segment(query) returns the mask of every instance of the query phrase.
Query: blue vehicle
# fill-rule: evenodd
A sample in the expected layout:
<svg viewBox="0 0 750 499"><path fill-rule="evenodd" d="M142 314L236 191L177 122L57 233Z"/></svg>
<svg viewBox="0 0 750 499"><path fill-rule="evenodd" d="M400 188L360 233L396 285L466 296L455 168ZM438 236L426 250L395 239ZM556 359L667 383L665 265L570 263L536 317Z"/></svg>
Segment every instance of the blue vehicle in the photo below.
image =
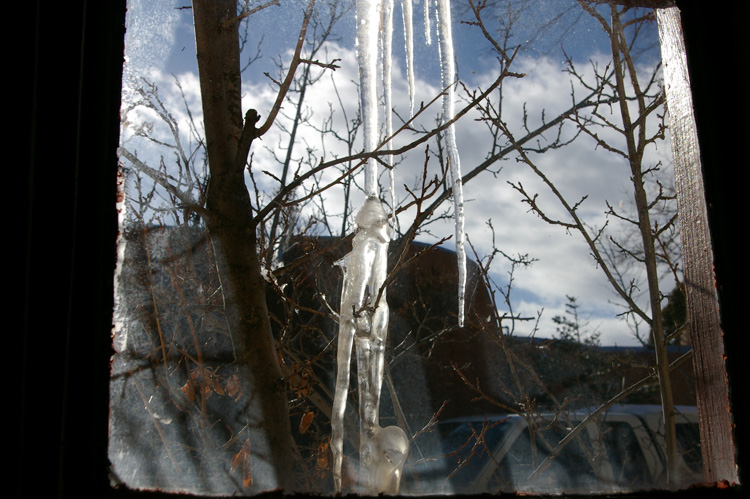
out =
<svg viewBox="0 0 750 499"><path fill-rule="evenodd" d="M534 493L610 493L666 487L666 463L662 412L660 406L618 405L612 407L584 426L579 434L552 456L554 450L567 434L589 415L591 411L581 410L567 413L522 415L500 415L484 418L462 418L437 423L433 441L413 451L402 481L402 493L415 495L430 494L465 494L511 492ZM681 488L703 480L697 410L695 406L678 406L677 411L677 429L680 475L672 483Z"/></svg>

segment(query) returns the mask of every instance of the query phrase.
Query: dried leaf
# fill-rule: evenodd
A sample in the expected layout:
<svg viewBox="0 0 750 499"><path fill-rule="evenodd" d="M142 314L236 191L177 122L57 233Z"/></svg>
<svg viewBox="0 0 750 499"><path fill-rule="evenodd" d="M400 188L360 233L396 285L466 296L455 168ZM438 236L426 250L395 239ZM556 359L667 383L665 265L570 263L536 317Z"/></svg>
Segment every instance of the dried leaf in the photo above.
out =
<svg viewBox="0 0 750 499"><path fill-rule="evenodd" d="M297 364L292 364L292 373L289 377L289 381L290 389L296 392L298 397L305 397L312 391L313 383L313 374L311 366L307 365L301 366Z"/></svg>
<svg viewBox="0 0 750 499"><path fill-rule="evenodd" d="M230 375L225 384L226 393L236 401L238 401L242 396L242 392L240 382L237 373Z"/></svg>
<svg viewBox="0 0 750 499"><path fill-rule="evenodd" d="M330 457L331 453L330 451L329 442L326 440L319 444L317 452L317 467L319 471L324 471L330 469Z"/></svg>
<svg viewBox="0 0 750 499"><path fill-rule="evenodd" d="M232 472L240 471L242 476L243 486L246 487L250 487L253 483L251 459L250 448L250 440L246 439L240 451L234 455L231 461L230 470Z"/></svg>
<svg viewBox="0 0 750 499"><path fill-rule="evenodd" d="M184 385L180 389L187 399L192 403L195 399L195 394L193 381L189 378Z"/></svg>
<svg viewBox="0 0 750 499"><path fill-rule="evenodd" d="M311 411L307 411L302 417L300 422L299 429L300 434L305 434L307 431L310 425L314 419L314 413Z"/></svg>
<svg viewBox="0 0 750 499"><path fill-rule="evenodd" d="M208 390L208 387L215 392L220 395L225 395L225 391L221 386L219 382L220 377L210 370L206 369L206 377L204 378L204 382Z"/></svg>

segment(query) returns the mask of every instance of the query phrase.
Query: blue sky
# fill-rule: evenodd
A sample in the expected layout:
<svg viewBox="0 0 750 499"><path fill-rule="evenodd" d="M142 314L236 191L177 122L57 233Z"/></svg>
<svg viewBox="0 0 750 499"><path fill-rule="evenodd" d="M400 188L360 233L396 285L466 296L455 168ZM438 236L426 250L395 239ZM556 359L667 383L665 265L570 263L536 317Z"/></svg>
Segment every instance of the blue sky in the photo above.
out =
<svg viewBox="0 0 750 499"><path fill-rule="evenodd" d="M585 57L594 51L608 51L608 42L598 23L579 9L575 0L534 0L522 8L523 22L515 24L510 45L520 45L522 54L559 57L561 45L572 57ZM176 73L195 70L195 51L190 9L179 9L190 3L185 0L163 0L156 2L144 2L132 0L129 10L138 10L139 24L144 23L144 32L139 33L140 37L148 36L158 45L164 43L166 52L161 53L157 63L166 71ZM252 49L263 39L264 58L258 63L257 76L272 68L269 46L290 47L295 42L306 2L302 0L283 0L279 6L272 6L252 16L252 31L248 45ZM485 68L493 63L488 57L489 51L479 29L459 22L473 19L463 2L454 2L454 30L456 51L459 56L459 73L465 65L467 73ZM423 0L413 0L415 43L418 72L434 78L439 77L439 66L437 62L437 45L427 46L425 40ZM404 61L403 28L401 2L396 0L394 8L394 59ZM336 34L343 46L354 46L353 10L347 19L336 26ZM435 27L434 20L432 24L433 40Z"/></svg>
<svg viewBox="0 0 750 499"><path fill-rule="evenodd" d="M538 192L551 213L560 213L542 185L522 166L511 159L502 163L498 175L484 174L465 186L468 237L482 257L491 251L491 235L487 222L491 219L498 247L509 254L527 254L539 260L530 268L515 274L514 311L529 317L543 311L539 337L554 334L553 316L564 314L565 295L577 296L590 329L600 331L603 344L635 344L627 324L615 316L622 310L612 303L617 299L578 234L568 234L560 227L549 227L529 212L506 182L518 182ZM542 112L549 119L570 106L571 82L563 71L561 46L590 77L592 60L604 67L609 46L599 24L572 1L532 0L524 11L511 44L523 44L513 68L528 75L523 79L505 81L503 92L504 117L516 135L521 137L524 102L532 124L541 122ZM173 74L179 78L195 117L200 116L193 36L190 10L176 10L186 0L131 0L126 48L129 74L147 75L157 84L179 118L182 99L177 97ZM593 227L605 224L605 202L627 208L632 196L627 192L628 166L621 159L594 147L592 142L581 138L565 149L536 159L572 200L589 195L581 210ZM262 36L262 59L253 64L243 78L244 106L266 110L276 95L264 71L275 75L275 58L286 58L296 39L302 16L303 0L282 1L282 7L270 7L251 18L253 34L247 46L254 50ZM353 35L353 11L338 23L338 40L327 45L327 54L317 58L341 58L341 68L334 73L326 72L305 100L314 124L327 117L335 83L350 117L356 111L357 95ZM470 88L487 86L495 77L496 62L478 29L458 22L469 17L458 8L464 2L455 2L453 20L459 77ZM427 101L438 92L440 83L436 35L431 46L424 46L423 3L414 1L417 87L417 101ZM485 126L470 115L457 125L458 142L464 173L482 161L490 147L490 139ZM408 115L408 93L403 75L404 62L400 1L396 1L394 41L394 104L403 116ZM407 196L402 184L414 185L423 164L424 152L421 148L404 157L396 169L397 195L402 202ZM254 163L258 170L276 171L278 165L272 157L285 135L274 128L255 151ZM343 153L338 143L322 140L319 133L311 128L300 134L300 143L325 157ZM453 232L449 221L432 224L419 238L430 243ZM670 165L668 141L649 151L649 160ZM123 145L139 149L142 157L161 152L150 151L124 130ZM492 276L501 286L507 279L508 266L498 260ZM325 203L334 207L342 204L342 193L331 188ZM658 49L645 54L640 61L646 71L658 57ZM273 190L272 177L259 178L259 186ZM334 101L334 122L341 126L342 111ZM405 212L398 221L407 227L411 212ZM523 325L516 334L530 334L529 326ZM669 278L665 279L664 293L673 289ZM655 26L647 35L656 44ZM559 22L548 24L549 20L560 14ZM434 115L424 122L427 128ZM573 134L572 125L564 133Z"/></svg>

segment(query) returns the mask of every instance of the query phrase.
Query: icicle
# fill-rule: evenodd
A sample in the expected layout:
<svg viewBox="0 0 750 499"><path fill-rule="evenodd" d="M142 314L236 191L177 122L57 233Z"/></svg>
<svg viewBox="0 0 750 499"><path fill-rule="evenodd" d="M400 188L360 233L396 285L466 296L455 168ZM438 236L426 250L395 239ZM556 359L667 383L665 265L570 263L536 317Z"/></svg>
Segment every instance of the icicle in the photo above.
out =
<svg viewBox="0 0 750 499"><path fill-rule="evenodd" d="M384 428L377 428L373 440L373 452L372 493L394 495L398 494L404 464L408 454L409 440L406 434L399 426L389 426Z"/></svg>
<svg viewBox="0 0 750 499"><path fill-rule="evenodd" d="M454 205L456 248L458 264L458 325L463 328L464 320L465 291L466 279L466 259L464 225L464 210L461 169L456 138L455 126L451 124L446 131L446 139L448 158L452 182ZM452 31L450 0L437 0L438 11L439 50L441 62L441 76L443 89L448 87L446 94L443 98L443 122L452 120L455 115L455 66Z"/></svg>
<svg viewBox="0 0 750 499"><path fill-rule="evenodd" d="M385 97L385 113L387 130L386 131L387 137L390 137L392 133L392 47L393 25L393 14L394 0L382 0L383 4L382 11L382 24L383 28L382 47L383 73L383 85Z"/></svg>
<svg viewBox="0 0 750 499"><path fill-rule="evenodd" d="M380 13L380 0L357 0L356 7L356 17L357 27L356 32L357 56L359 68L361 105L363 115L365 150L372 151L376 149L378 140L379 128L377 84L377 56ZM369 159L365 167L365 190L367 195L377 195L378 191L377 182L377 163L375 159Z"/></svg>
<svg viewBox="0 0 750 499"><path fill-rule="evenodd" d="M431 33L430 12L430 8L429 8L431 0L424 0L424 25L425 31L426 45L431 46Z"/></svg>
<svg viewBox="0 0 750 499"><path fill-rule="evenodd" d="M383 84L385 99L386 137L391 137L393 133L392 72L392 48L393 26L393 16L394 0L383 0L382 15L383 36L382 42L383 76ZM386 159L389 166L389 189L391 200L392 216L392 220L390 236L392 239L395 235L395 179L393 167L393 158L390 154ZM390 139L386 145L386 149L391 149Z"/></svg>
<svg viewBox="0 0 750 499"><path fill-rule="evenodd" d="M358 229L353 241L352 251L336 264L344 270L344 280L340 303L337 360L337 373L332 414L332 429L331 446L334 458L333 472L335 491L340 494L342 482L341 470L343 458L343 420L349 384L351 353L356 339L360 424L360 486L364 492L370 492L374 486L377 465L376 436L379 432L379 405L384 363L384 350L388 324L388 308L383 287L387 273L388 219L378 197L377 162L370 158L365 167L365 190L368 197L355 218ZM384 13L380 0L356 0L356 33L365 151L374 151L378 144L379 125L377 85L378 30L383 22L386 31L383 42L384 54L386 103L390 116L390 46L392 35L392 0L386 0L387 6Z"/></svg>
<svg viewBox="0 0 750 499"><path fill-rule="evenodd" d="M391 168L389 171L389 179L390 181L389 190L391 201L391 225L390 236L391 240L395 240L396 230L396 205L395 182L395 174L394 172L392 158L389 156Z"/></svg>
<svg viewBox="0 0 750 499"><path fill-rule="evenodd" d="M379 427L379 407L384 365L384 350L388 329L388 308L383 287L387 274L388 218L378 197L377 161L370 159L365 166L365 190L368 197L356 217L357 232L354 238L352 251L336 263L344 270L344 281L340 304L336 386L334 392L331 445L334 458L333 476L336 493L341 493L343 446L343 421L349 385L352 350L356 348L360 420L360 492L366 494L398 494L403 465L408 454L408 438L402 429L394 426L383 428ZM385 96L385 124L387 137L393 135L391 74L392 70L393 0L356 0L356 33L365 151L374 151L378 145L379 125L377 84L379 27L382 31L383 88ZM456 218L456 240L459 265L459 325L464 323L464 290L466 278L464 239L464 223L460 165L456 143L455 128L452 124L446 131L448 158L451 170ZM443 120L453 120L455 101L453 82L455 71L449 0L438 0L439 51L441 63L442 85L449 88L443 99ZM412 116L415 101L412 0L402 0L410 100L410 112ZM427 43L431 44L430 25L430 0L425 0L425 27ZM395 210L394 168L390 168L392 206ZM392 167L393 158L386 159Z"/></svg>
<svg viewBox="0 0 750 499"><path fill-rule="evenodd" d="M412 0L402 0L402 15L404 28L406 60L407 78L409 90L410 104L410 118L413 117L415 100L415 78L414 65L413 42L413 7Z"/></svg>
<svg viewBox="0 0 750 499"><path fill-rule="evenodd" d="M337 361L337 371L332 418L332 436L331 443L334 459L334 483L336 492L341 492L341 471L343 452L343 420L349 383L351 352L356 339L359 398L360 405L360 482L365 492L372 490L377 464L377 442L375 437L379 430L379 405L383 374L385 341L387 336L389 311L384 290L380 293L387 275L388 225L387 215L377 197L369 196L356 216L355 222L358 228L352 244L352 251L336 263L344 270L344 281L340 304Z"/></svg>

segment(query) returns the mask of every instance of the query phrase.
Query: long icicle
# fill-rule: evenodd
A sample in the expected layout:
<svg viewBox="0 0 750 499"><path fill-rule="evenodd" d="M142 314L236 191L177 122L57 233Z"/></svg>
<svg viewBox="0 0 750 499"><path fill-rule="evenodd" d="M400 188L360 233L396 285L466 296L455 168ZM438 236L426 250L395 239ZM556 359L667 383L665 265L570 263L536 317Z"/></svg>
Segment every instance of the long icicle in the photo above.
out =
<svg viewBox="0 0 750 499"><path fill-rule="evenodd" d="M424 0L424 19L425 37L425 41L426 45L430 46L432 42L431 37L431 33L430 10L430 4L432 0Z"/></svg>
<svg viewBox="0 0 750 499"><path fill-rule="evenodd" d="M379 294L387 276L388 219L379 199L374 196L369 196L354 219L357 227L350 252L335 264L343 268L344 278L340 303L337 357L337 372L332 415L332 448L334 459L333 475L336 493L341 492L343 447L343 421L348 393L352 348L356 348L360 422L360 483L364 493L371 491L373 482L373 470L378 467L380 460L375 443L375 437L379 430L379 406L384 364L384 351L387 335L389 311L384 291Z"/></svg>
<svg viewBox="0 0 750 499"><path fill-rule="evenodd" d="M357 319L371 303L373 289L379 289L372 280L373 273L372 262L368 265L366 260L373 256L371 241L372 235L379 231L371 224L367 213L377 211L375 206L380 207L378 197L377 162L370 158L365 166L365 190L368 198L358 213L355 222L360 230L355 237L352 251L337 263L345 272L339 312L339 325L337 355L337 371L331 420L332 429L331 446L333 457L333 475L335 492L340 494L342 486L343 445L344 429L343 422L349 385L351 356L358 330L362 328ZM377 146L379 127L377 87L377 54L380 19L380 0L357 0L355 13L357 56L359 71L361 110L364 128L364 151L374 151ZM369 379L370 374L366 374L364 386L360 386L360 461L364 452L369 446L364 426L370 417L363 417L362 395L367 406L372 406L372 397ZM362 379L363 371L371 370L358 362L358 377ZM358 354L362 346L357 340Z"/></svg>
<svg viewBox="0 0 750 499"><path fill-rule="evenodd" d="M460 161L456 139L455 124L451 124L446 131L446 138L448 159L452 181L454 207L456 247L458 270L458 325L463 328L464 322L464 317L466 277L466 258L464 224L464 204ZM437 0L438 6L438 12L439 50L441 62L441 72L442 86L447 89L443 101L443 118L444 122L452 120L455 115L455 80L456 76L454 54L451 15L451 5L450 0Z"/></svg>
<svg viewBox="0 0 750 499"><path fill-rule="evenodd" d="M383 72L383 83L385 106L384 112L386 125L386 137L390 138L393 133L393 115L392 111L393 107L392 96L392 49L394 0L382 0L382 50ZM395 216L395 178L393 166L393 156L389 155L386 159L389 169L389 189L391 201L391 209L392 215L390 237L395 238L396 221ZM391 150L391 141L389 140L385 147Z"/></svg>
<svg viewBox="0 0 750 499"><path fill-rule="evenodd" d="M377 83L377 71L378 41L380 18L380 0L357 0L356 7L356 20L357 24L356 37L362 113L364 128L364 143L365 151L374 151L377 146L379 130ZM368 196L378 195L377 168L377 161L371 157L365 167L365 191Z"/></svg>
<svg viewBox="0 0 750 499"><path fill-rule="evenodd" d="M378 195L377 161L369 159L365 167L365 190L367 197L355 220L357 228L352 251L337 263L345 271L339 316L338 367L332 415L332 435L331 444L334 456L334 481L336 493L342 492L343 420L348 390L352 349L356 349L360 413L360 492L366 494L398 494L403 465L408 454L408 437L402 429L396 426L381 428L379 424L379 407L384 361L384 348L388 330L388 308L383 287L387 270L388 220ZM381 76L385 101L385 132L389 138L393 133L392 112L392 48L394 0L357 0L356 8L357 28L357 46L365 151L374 151L378 145L380 126L377 76ZM457 250L459 262L459 324L463 326L464 292L466 277L463 226L463 201L459 160L454 129L452 125L446 132L456 215ZM449 89L443 100L443 120L451 120L454 115L455 102L453 81L455 76L449 0L438 0L439 52L441 56L442 84ZM410 105L410 116L413 116L415 97L412 0L402 0ZM392 207L395 211L395 194L392 156L388 158ZM425 26L428 45L430 41L430 0L425 0ZM382 35L382 75L378 75L378 33Z"/></svg>
<svg viewBox="0 0 750 499"><path fill-rule="evenodd" d="M413 7L412 0L402 0L402 15L404 28L405 46L407 77L409 91L410 103L410 118L413 117L415 100L415 81L413 35Z"/></svg>

